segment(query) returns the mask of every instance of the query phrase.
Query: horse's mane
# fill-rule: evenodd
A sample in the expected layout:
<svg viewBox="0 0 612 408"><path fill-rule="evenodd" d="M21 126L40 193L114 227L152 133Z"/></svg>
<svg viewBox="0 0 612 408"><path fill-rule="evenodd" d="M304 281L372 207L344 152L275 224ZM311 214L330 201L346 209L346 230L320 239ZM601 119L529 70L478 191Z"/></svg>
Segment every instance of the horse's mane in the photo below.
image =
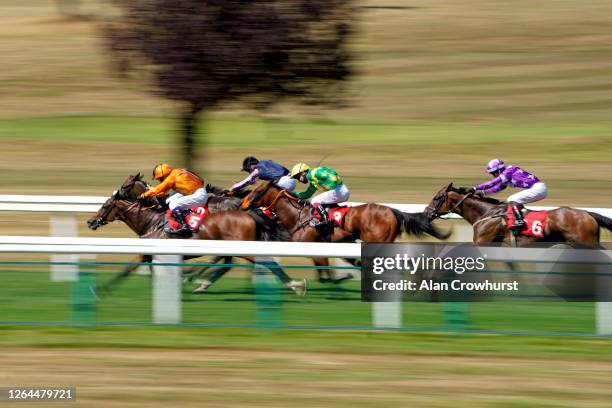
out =
<svg viewBox="0 0 612 408"><path fill-rule="evenodd" d="M478 199L481 201L487 202L491 204L497 205L504 204L504 202L491 197L484 196L478 195L474 195L474 198ZM463 195L468 194L468 188L464 187L452 187L450 190Z"/></svg>
<svg viewBox="0 0 612 408"><path fill-rule="evenodd" d="M275 186L273 181L266 181L262 183L261 183L255 187L252 192L253 196L249 198L251 203L255 202L261 199L263 196L270 188Z"/></svg>
<svg viewBox="0 0 612 408"><path fill-rule="evenodd" d="M216 186L207 183L206 187L206 191L215 195L222 195L222 194L225 190ZM250 192L250 190L246 189L248 190L244 190L233 192L233 197L242 198L246 197Z"/></svg>

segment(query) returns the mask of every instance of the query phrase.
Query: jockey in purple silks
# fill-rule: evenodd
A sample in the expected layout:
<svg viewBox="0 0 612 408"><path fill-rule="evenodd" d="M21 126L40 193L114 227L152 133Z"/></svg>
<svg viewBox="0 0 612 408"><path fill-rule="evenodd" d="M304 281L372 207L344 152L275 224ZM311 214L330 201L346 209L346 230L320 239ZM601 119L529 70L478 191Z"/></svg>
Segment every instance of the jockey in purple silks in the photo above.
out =
<svg viewBox="0 0 612 408"><path fill-rule="evenodd" d="M509 186L524 189L508 197L507 202L511 204L516 218L513 228L520 231L526 226L521 209L522 204L535 202L546 198L547 194L547 187L538 177L516 166L506 166L502 160L498 159L493 159L487 164L486 171L495 178L475 186L469 192L474 192L479 189L486 195L494 194Z"/></svg>

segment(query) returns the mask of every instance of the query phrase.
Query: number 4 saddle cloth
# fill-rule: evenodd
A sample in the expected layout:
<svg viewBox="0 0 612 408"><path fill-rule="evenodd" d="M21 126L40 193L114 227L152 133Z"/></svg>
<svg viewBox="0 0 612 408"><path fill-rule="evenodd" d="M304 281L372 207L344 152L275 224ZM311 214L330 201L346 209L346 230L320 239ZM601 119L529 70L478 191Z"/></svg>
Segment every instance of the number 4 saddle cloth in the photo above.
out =
<svg viewBox="0 0 612 408"><path fill-rule="evenodd" d="M547 215L547 211L528 211L524 218L527 225L523 230L519 232L519 235L529 237L542 238L546 224ZM510 228L514 225L515 221L514 213L511 205L507 205L506 207L507 227Z"/></svg>

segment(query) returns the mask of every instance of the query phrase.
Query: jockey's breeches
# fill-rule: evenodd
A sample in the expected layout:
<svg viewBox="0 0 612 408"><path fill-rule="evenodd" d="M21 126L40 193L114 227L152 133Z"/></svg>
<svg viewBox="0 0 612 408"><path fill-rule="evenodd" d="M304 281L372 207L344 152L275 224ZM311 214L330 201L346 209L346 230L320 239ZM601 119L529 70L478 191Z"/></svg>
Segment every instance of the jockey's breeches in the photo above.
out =
<svg viewBox="0 0 612 408"><path fill-rule="evenodd" d="M541 200L547 197L547 187L544 182L539 182L534 184L531 188L520 191L514 194L507 198L507 202L512 202L520 204L525 204L530 203Z"/></svg>
<svg viewBox="0 0 612 408"><path fill-rule="evenodd" d="M338 186L333 190L330 190L317 195L311 199L311 204L334 204L344 202L348 200L351 194L345 184L342 184Z"/></svg>
<svg viewBox="0 0 612 408"><path fill-rule="evenodd" d="M208 200L208 194L204 188L199 188L201 189L196 190L193 194L184 196L180 193L176 193L169 197L167 200L168 205L171 210L185 210L201 205L205 205Z"/></svg>
<svg viewBox="0 0 612 408"><path fill-rule="evenodd" d="M288 175L282 177L275 182L275 185L281 188L290 192L294 190L297 184L297 180L292 178Z"/></svg>

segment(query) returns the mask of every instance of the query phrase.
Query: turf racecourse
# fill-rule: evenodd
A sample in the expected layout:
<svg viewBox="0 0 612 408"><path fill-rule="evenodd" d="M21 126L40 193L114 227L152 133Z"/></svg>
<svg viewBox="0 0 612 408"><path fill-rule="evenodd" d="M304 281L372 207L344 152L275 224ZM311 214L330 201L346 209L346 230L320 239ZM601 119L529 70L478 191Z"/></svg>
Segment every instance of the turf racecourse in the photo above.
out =
<svg viewBox="0 0 612 408"><path fill-rule="evenodd" d="M421 407L542 407L573 407L578 406L607 407L612 396L609 381L612 370L612 346L609 340L559 337L550 338L501 335L468 335L236 329L218 328L159 328L109 327L92 329L0 327L0 358L10 370L2 371L3 382L9 384L77 384L77 407L163 407L167 406L216 407L263 406L286 407L291 404L307 407L404 407L408 404Z"/></svg>
<svg viewBox="0 0 612 408"><path fill-rule="evenodd" d="M282 320L285 324L319 326L315 329L248 328L256 321L254 292L246 275L223 278L208 295L191 295L185 287L183 306L184 322L198 324L232 323L240 327L188 327L98 326L85 328L45 325L45 321L70 320L69 283L48 282L48 271L3 270L0 288L2 320L39 321L40 326L0 325L1 383L25 385L57 384L77 386L77 407L163 407L167 406L212 407L262 406L285 407L291 404L307 407L404 407L408 404L421 407L532 407L573 407L578 406L607 407L612 394L608 381L612 372L612 339L576 336L593 331L593 305L589 303L515 302L487 302L470 304L471 328L491 330L570 333L556 336L427 332L444 326L439 303L404 303L404 327L424 330L420 332L400 332L336 329L332 326L370 325L370 305L359 302L356 283L335 287L313 284L308 297L298 298L288 292L283 293ZM150 321L150 277L137 275L98 302L97 320L109 323ZM109 276L103 273L98 280L103 283Z"/></svg>

